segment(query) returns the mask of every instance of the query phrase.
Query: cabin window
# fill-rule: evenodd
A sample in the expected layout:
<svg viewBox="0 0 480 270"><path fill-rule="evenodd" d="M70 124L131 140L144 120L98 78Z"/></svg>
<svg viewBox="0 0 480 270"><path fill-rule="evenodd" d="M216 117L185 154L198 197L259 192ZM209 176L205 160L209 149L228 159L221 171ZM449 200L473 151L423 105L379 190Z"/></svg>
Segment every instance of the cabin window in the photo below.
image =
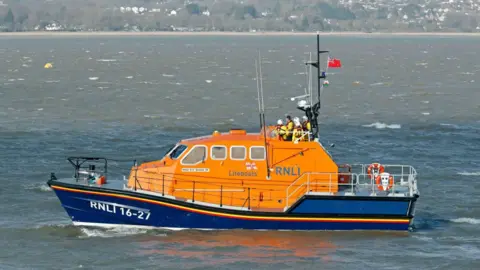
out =
<svg viewBox="0 0 480 270"><path fill-rule="evenodd" d="M170 152L169 157L172 159L177 159L187 148L187 146L181 144L174 148L173 151Z"/></svg>
<svg viewBox="0 0 480 270"><path fill-rule="evenodd" d="M200 163L206 159L207 155L207 148L206 146L196 145L190 150L182 160L181 163L183 165L195 165Z"/></svg>
<svg viewBox="0 0 480 270"><path fill-rule="evenodd" d="M246 158L246 147L242 146L232 146L230 152L230 158L233 160L245 160Z"/></svg>
<svg viewBox="0 0 480 270"><path fill-rule="evenodd" d="M211 158L214 160L225 160L227 156L227 148L224 146L212 146L211 149Z"/></svg>
<svg viewBox="0 0 480 270"><path fill-rule="evenodd" d="M167 156L173 149L177 147L177 144L173 144L175 145L170 146L163 156Z"/></svg>
<svg viewBox="0 0 480 270"><path fill-rule="evenodd" d="M253 146L251 147L250 148L250 159L253 160L263 160L266 158L265 151L265 147L263 146Z"/></svg>

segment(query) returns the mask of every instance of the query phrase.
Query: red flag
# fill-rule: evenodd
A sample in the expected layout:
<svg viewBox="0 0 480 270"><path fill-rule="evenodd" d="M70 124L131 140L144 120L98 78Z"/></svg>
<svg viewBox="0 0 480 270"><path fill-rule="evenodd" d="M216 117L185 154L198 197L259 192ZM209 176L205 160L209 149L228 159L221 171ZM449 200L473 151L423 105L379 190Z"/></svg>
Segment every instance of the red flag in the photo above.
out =
<svg viewBox="0 0 480 270"><path fill-rule="evenodd" d="M342 65L340 60L335 58L329 58L328 63L328 67L331 68L340 68Z"/></svg>

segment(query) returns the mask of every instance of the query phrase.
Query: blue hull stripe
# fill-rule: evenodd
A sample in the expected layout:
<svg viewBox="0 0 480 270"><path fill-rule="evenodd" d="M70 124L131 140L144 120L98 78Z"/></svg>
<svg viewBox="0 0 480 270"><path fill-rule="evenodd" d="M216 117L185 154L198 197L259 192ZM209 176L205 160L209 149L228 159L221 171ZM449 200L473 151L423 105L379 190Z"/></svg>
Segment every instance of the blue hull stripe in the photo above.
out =
<svg viewBox="0 0 480 270"><path fill-rule="evenodd" d="M363 200L325 199L319 198L313 199L307 198L301 202L289 213L308 214L336 214L365 215L386 215L407 216L408 213L409 201L405 200L402 201L398 200Z"/></svg>
<svg viewBox="0 0 480 270"><path fill-rule="evenodd" d="M304 217L297 215L293 216L279 215L259 215L248 212L236 214L199 209L162 201L116 193L87 190L60 186L52 184L51 186L55 191L65 209L74 222L148 226L157 227L213 229L256 229L279 230L408 230L411 219L406 216L402 218L370 218L330 217L313 217L308 214Z"/></svg>

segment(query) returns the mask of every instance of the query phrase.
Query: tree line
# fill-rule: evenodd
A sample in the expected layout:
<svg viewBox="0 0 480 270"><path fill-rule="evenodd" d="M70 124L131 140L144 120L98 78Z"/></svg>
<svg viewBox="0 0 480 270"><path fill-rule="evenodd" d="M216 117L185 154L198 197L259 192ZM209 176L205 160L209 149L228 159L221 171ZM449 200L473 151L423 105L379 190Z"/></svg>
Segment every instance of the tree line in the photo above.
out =
<svg viewBox="0 0 480 270"><path fill-rule="evenodd" d="M55 5L38 5L36 9L20 5L10 7L4 11L0 26L0 31L23 31L44 30L47 26L55 24L63 31L220 31L362 31L366 32L387 31L465 31L469 32L474 31L478 25L476 14L457 16L448 16L444 22L440 22L436 19L422 18L420 5L412 3L402 7L402 11L394 7L380 7L375 10L370 10L359 4L355 4L350 7L340 6L336 0L318 2L311 0L259 0L245 4L229 1L202 1L186 3L182 0L170 1L160 1L162 7L160 12L147 12L143 14L136 14L132 12L122 12L118 7L111 4L111 0L102 0L93 2L86 1L82 3L73 1L59 2ZM139 0L139 5L147 6L147 10L152 10L153 1L147 0ZM401 21L404 15L415 20ZM170 10L176 10L176 15L169 14ZM208 16L203 13L208 10Z"/></svg>

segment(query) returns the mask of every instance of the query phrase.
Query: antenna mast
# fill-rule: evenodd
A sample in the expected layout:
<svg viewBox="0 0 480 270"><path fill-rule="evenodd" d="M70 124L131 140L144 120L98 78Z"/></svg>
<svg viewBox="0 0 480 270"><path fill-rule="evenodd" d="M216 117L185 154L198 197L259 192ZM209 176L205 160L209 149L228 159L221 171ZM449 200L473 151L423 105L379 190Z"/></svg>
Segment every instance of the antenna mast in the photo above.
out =
<svg viewBox="0 0 480 270"><path fill-rule="evenodd" d="M261 55L259 51L258 55L259 59L257 65L257 61L255 61L256 72L257 78L257 87L259 110L260 125L261 131L263 127L263 129L265 153L266 159L267 179L270 179L270 170L268 153L267 134L267 130L266 132L267 127L265 123L265 114L264 103L263 86L263 82L261 64Z"/></svg>
<svg viewBox="0 0 480 270"><path fill-rule="evenodd" d="M310 95L310 100L311 102L308 107L303 107L303 108L299 106L298 108L305 111L306 115L310 121L312 125L315 140L318 139L319 131L318 121L319 111L321 107L321 95L322 85L321 80L326 78L326 73L319 70L321 69L320 62L320 54L324 53L328 53L328 51L320 51L320 43L319 32L317 32L317 44L316 48L317 54L317 58L316 62L309 61L306 64L310 65L317 68L317 76L318 80L317 85L317 90L318 100L312 107L313 99L313 94L311 90Z"/></svg>
<svg viewBox="0 0 480 270"><path fill-rule="evenodd" d="M259 114L259 118L260 128L261 130L263 126L262 115L262 103L260 89L260 84L258 70L258 64L256 59L255 61L256 78L257 88L258 104Z"/></svg>

